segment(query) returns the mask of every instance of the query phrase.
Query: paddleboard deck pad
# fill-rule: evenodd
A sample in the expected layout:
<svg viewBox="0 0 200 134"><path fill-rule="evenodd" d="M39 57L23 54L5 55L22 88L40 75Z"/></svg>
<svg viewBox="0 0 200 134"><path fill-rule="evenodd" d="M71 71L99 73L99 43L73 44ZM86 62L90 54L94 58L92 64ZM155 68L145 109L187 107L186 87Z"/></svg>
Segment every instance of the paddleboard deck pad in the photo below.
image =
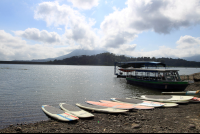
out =
<svg viewBox="0 0 200 134"><path fill-rule="evenodd" d="M143 106L141 105L133 104L120 102L116 102L103 100L100 100L100 102L105 103L118 105L129 106L134 108L135 109L154 109L154 107Z"/></svg>
<svg viewBox="0 0 200 134"><path fill-rule="evenodd" d="M79 118L71 114L59 109L52 106L46 105L42 105L42 109L44 112L45 113L49 116L55 119L62 121L69 121L78 120Z"/></svg>
<svg viewBox="0 0 200 134"><path fill-rule="evenodd" d="M129 110L125 110L119 109L111 108L100 106L95 105L85 104L76 103L77 106L84 109L91 110L99 112L112 113L124 113L128 111Z"/></svg>
<svg viewBox="0 0 200 134"><path fill-rule="evenodd" d="M111 98L112 101L118 102L131 104L135 104L143 106L156 107L161 107L165 105L164 103L154 102L150 101L146 101L132 98L121 99L119 98Z"/></svg>
<svg viewBox="0 0 200 134"><path fill-rule="evenodd" d="M132 106L123 105L111 103L104 103L92 101L86 101L86 103L94 105L107 107L121 109L128 109L126 110L134 109L134 107Z"/></svg>
<svg viewBox="0 0 200 134"><path fill-rule="evenodd" d="M76 106L73 106L69 104L64 103L60 103L59 105L61 109L65 111L66 112L70 113L80 118L85 118L94 117L94 115L84 110L83 110Z"/></svg>
<svg viewBox="0 0 200 134"><path fill-rule="evenodd" d="M190 102L188 101L194 97L192 96L184 96L170 95L143 95L139 98L152 101L166 102L179 103L187 103Z"/></svg>

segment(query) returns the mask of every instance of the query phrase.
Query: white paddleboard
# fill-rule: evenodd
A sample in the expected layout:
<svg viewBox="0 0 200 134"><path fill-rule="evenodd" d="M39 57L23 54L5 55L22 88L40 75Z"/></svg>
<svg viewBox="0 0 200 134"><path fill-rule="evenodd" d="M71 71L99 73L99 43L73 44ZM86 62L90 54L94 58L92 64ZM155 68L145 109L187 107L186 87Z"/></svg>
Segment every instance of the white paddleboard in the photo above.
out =
<svg viewBox="0 0 200 134"><path fill-rule="evenodd" d="M180 104L174 103L164 103L164 106L162 107L176 107Z"/></svg>
<svg viewBox="0 0 200 134"><path fill-rule="evenodd" d="M64 110L66 112L70 113L80 118L85 118L94 117L94 115L86 111L81 109L78 107L74 106L64 103L60 103L59 105L63 111Z"/></svg>
<svg viewBox="0 0 200 134"><path fill-rule="evenodd" d="M78 120L79 118L71 114L59 109L52 106L46 105L42 105L42 109L44 112L45 113L49 116L55 119L62 121L69 121Z"/></svg>
<svg viewBox="0 0 200 134"><path fill-rule="evenodd" d="M111 98L112 101L124 103L131 104L139 105L143 106L152 107L160 107L164 106L164 103L155 102L149 101L145 101L137 99L131 98L122 99L118 98Z"/></svg>
<svg viewBox="0 0 200 134"><path fill-rule="evenodd" d="M84 109L96 111L100 112L113 113L123 113L128 111L130 110L125 110L112 108L100 106L95 105L85 104L76 103L76 105L80 107L80 108L84 108Z"/></svg>
<svg viewBox="0 0 200 134"><path fill-rule="evenodd" d="M174 103L170 102L172 103L163 102L159 102L151 101L149 102L160 103L165 104L161 107L176 107L180 104ZM128 99L136 99L136 98L125 98ZM143 101L145 100L140 99ZM137 98L137 100L138 99L140 98ZM185 102L184 101L184 103L185 103Z"/></svg>
<svg viewBox="0 0 200 134"><path fill-rule="evenodd" d="M171 95L143 95L139 98L146 100L155 101L163 102L174 103L188 103L191 98L192 100L193 96L185 96Z"/></svg>

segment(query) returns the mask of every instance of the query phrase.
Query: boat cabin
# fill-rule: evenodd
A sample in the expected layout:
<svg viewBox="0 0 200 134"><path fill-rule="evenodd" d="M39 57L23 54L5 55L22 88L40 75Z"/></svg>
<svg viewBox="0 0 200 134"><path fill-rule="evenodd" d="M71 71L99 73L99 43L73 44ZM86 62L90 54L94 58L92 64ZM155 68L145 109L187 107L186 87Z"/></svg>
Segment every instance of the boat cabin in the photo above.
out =
<svg viewBox="0 0 200 134"><path fill-rule="evenodd" d="M179 70L175 70L163 69L146 69L138 68L134 68L132 69L123 69L125 72L125 76L128 77L138 79L153 81L181 81L180 77L178 73Z"/></svg>
<svg viewBox="0 0 200 134"><path fill-rule="evenodd" d="M152 68L156 68L156 69L160 67L162 67L166 68L166 65L164 63L151 61L131 61L127 62L115 62L114 65L114 74L118 76L116 77L124 77L124 78L126 77L125 72L124 68L125 69L130 68L146 68L144 69Z"/></svg>

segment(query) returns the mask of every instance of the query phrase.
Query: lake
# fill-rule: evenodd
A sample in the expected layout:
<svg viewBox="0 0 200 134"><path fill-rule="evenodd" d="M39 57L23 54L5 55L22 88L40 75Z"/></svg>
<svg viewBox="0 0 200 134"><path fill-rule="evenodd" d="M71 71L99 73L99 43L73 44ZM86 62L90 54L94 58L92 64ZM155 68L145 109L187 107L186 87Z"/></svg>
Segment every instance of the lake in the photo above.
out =
<svg viewBox="0 0 200 134"><path fill-rule="evenodd" d="M113 97L117 98L121 98L130 97L147 94L160 94L161 92L146 88L127 84L125 78L117 78L114 74L114 66L84 66L62 65L41 65L9 64L0 64L0 120L0 128L5 128L11 124L24 123L32 123L43 120L48 120L48 118L43 112L41 108L42 105L51 105L55 107L59 108L59 103L66 103L74 105L77 103L85 103L85 101L91 101L108 100ZM195 73L200 72L200 68L172 68L179 70L180 75L184 74L186 75Z"/></svg>

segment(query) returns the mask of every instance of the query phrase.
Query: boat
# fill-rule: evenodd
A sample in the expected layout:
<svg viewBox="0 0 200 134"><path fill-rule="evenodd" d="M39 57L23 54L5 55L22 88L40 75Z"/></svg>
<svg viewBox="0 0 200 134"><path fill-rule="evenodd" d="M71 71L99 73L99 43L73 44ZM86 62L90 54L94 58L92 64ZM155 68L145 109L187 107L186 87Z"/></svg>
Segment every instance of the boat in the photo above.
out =
<svg viewBox="0 0 200 134"><path fill-rule="evenodd" d="M126 78L127 82L127 83L136 85L143 86L150 88L157 89L164 91L184 91L185 89L189 84L187 81L183 81L181 80L178 72L180 70L166 69L166 65L164 63L151 61L133 61L131 62L118 62L120 63L115 62L115 75L118 77ZM118 74L116 71L117 64L119 64L118 66L119 68L120 66L120 71ZM161 67L162 67L162 69L158 68ZM123 71L121 71L122 70L123 68ZM163 68L164 66L164 70Z"/></svg>

